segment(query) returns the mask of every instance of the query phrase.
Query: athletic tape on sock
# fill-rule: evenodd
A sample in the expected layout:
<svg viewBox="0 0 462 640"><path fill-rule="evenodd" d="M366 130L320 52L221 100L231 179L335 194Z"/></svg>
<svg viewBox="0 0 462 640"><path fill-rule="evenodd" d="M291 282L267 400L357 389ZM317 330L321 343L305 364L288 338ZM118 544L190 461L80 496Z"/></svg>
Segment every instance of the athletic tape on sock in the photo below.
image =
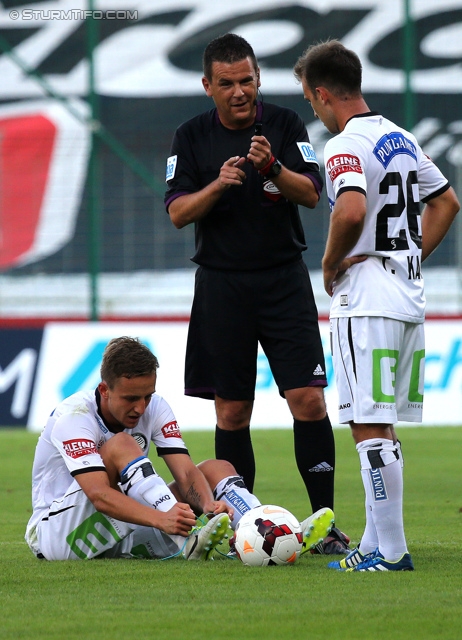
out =
<svg viewBox="0 0 462 640"><path fill-rule="evenodd" d="M130 485L141 480L143 478L151 475L155 475L155 472L151 462L148 457L142 456L130 462L120 473L121 479L119 484L124 491L128 491Z"/></svg>
<svg viewBox="0 0 462 640"><path fill-rule="evenodd" d="M356 447L360 458L361 468L362 470L373 469L378 469L397 461L400 457L396 446L391 440L381 439L369 439L357 444Z"/></svg>

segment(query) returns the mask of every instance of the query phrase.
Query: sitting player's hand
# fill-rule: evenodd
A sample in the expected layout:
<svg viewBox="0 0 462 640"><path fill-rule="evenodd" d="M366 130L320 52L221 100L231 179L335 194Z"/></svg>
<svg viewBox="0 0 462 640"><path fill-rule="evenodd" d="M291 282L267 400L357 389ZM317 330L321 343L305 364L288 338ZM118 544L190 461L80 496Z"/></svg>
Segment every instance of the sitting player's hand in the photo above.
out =
<svg viewBox="0 0 462 640"><path fill-rule="evenodd" d="M231 521L234 516L234 509L228 505L225 501L220 500L216 501L212 501L206 505L204 505L204 511L210 518L220 513L227 513Z"/></svg>
<svg viewBox="0 0 462 640"><path fill-rule="evenodd" d="M187 537L189 533L196 523L196 516L188 504L178 502L168 511L163 513L164 519L163 517L162 530L166 533L180 535Z"/></svg>

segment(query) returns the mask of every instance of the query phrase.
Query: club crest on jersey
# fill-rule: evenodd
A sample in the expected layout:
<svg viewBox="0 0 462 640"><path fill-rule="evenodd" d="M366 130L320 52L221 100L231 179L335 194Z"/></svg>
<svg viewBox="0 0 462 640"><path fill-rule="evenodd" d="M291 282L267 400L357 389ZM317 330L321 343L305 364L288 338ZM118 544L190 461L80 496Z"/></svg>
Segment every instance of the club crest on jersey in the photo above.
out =
<svg viewBox="0 0 462 640"><path fill-rule="evenodd" d="M387 168L392 159L399 154L405 154L409 155L416 160L416 148L413 142L407 138L400 132L392 132L381 137L375 146L373 152L375 156L385 169Z"/></svg>
<svg viewBox="0 0 462 640"><path fill-rule="evenodd" d="M146 450L148 444L147 439L144 435L144 434L140 433L136 432L138 433L133 433L131 434L132 436L143 451Z"/></svg>
<svg viewBox="0 0 462 640"><path fill-rule="evenodd" d="M326 164L326 169L329 174L331 182L334 182L337 177L341 174L347 172L363 173L362 167L358 157L350 154L340 154L331 157Z"/></svg>
<svg viewBox="0 0 462 640"><path fill-rule="evenodd" d="M173 421L166 424L162 427L162 432L164 437L167 438L181 438L181 435L179 427L176 421Z"/></svg>
<svg viewBox="0 0 462 640"><path fill-rule="evenodd" d="M167 159L166 172L166 182L167 182L173 178L175 174L177 163L177 155L173 155L175 156L172 156Z"/></svg>
<svg viewBox="0 0 462 640"><path fill-rule="evenodd" d="M314 163L319 167L319 165L313 146L308 142L297 142L297 145L305 162Z"/></svg>
<svg viewBox="0 0 462 640"><path fill-rule="evenodd" d="M269 180L265 180L263 186L264 193L267 198L275 202L279 200L282 197L280 192L276 186Z"/></svg>

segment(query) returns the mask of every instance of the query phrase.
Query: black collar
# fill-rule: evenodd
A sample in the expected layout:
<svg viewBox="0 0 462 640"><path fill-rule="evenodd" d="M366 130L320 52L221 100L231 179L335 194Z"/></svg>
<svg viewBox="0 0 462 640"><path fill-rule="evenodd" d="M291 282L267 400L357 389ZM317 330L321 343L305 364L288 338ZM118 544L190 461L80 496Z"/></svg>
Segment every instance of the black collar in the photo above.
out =
<svg viewBox="0 0 462 640"><path fill-rule="evenodd" d="M101 396L98 388L96 388L95 391L95 396L97 407L97 412L104 424L111 433L118 433L119 431L114 430L114 428L109 425L105 419L102 413L101 406Z"/></svg>
<svg viewBox="0 0 462 640"><path fill-rule="evenodd" d="M381 115L376 111L369 111L369 112L358 114L356 114L352 116L346 121L345 125L345 127L347 123L354 118L358 118L374 116Z"/></svg>

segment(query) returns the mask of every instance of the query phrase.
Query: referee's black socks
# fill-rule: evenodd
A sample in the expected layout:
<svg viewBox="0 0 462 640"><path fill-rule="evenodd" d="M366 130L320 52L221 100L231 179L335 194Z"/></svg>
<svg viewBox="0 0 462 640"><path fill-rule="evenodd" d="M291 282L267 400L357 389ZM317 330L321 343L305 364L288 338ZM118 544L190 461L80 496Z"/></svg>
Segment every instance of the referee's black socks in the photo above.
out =
<svg viewBox="0 0 462 640"><path fill-rule="evenodd" d="M306 421L294 420L294 447L297 466L307 489L313 512L325 507L333 509L334 500L335 443L331 423L327 414L322 420L314 421Z"/></svg>
<svg viewBox="0 0 462 640"><path fill-rule="evenodd" d="M215 455L216 459L223 459L233 464L238 474L242 476L248 490L252 493L253 491L255 476L255 461L250 432L250 427L234 431L228 431L220 429L217 424L215 434Z"/></svg>

